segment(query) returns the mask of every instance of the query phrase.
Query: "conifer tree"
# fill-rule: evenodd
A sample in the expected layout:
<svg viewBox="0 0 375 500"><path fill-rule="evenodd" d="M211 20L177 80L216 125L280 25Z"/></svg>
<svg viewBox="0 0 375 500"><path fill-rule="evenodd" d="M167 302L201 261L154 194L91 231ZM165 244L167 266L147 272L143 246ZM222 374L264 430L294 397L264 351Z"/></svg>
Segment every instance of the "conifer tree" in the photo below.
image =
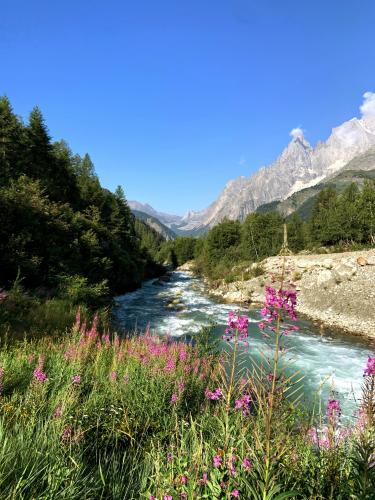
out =
<svg viewBox="0 0 375 500"><path fill-rule="evenodd" d="M21 166L23 162L23 132L22 125L19 120L14 114L8 98L4 96L0 98L0 186L8 183L10 179L18 177L21 173Z"/></svg>

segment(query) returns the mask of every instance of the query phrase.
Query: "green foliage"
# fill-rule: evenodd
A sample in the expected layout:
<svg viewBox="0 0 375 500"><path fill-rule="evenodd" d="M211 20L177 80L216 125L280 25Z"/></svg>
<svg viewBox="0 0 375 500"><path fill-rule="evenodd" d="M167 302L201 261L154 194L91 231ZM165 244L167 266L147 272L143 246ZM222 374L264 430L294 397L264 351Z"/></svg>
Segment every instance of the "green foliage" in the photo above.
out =
<svg viewBox="0 0 375 500"><path fill-rule="evenodd" d="M289 250L295 253L305 249L317 251L321 247L330 247L338 251L361 249L366 246L375 244L375 180L367 180L361 191L355 183L348 186L339 196L332 187L322 190L315 198L311 216L308 221L303 221L298 214L294 213L285 220L279 213L268 210L249 214L243 222L225 220L210 230L206 236L198 240L195 249L195 268L198 274L203 274L214 280L224 279L226 283L249 278L256 275L250 264L280 253L283 241L283 223L287 224Z"/></svg>
<svg viewBox="0 0 375 500"><path fill-rule="evenodd" d="M195 258L196 252L196 247L198 240L193 237L178 237L174 240L164 242L161 246L157 257L160 263L164 263L165 262L169 264L174 268L178 267L191 260Z"/></svg>
<svg viewBox="0 0 375 500"><path fill-rule="evenodd" d="M151 229L135 223L134 218L127 204L123 190L119 186L114 194L101 187L88 153L82 158L72 153L64 141L52 143L42 115L38 108L32 109L28 124L24 125L13 113L8 99L4 97L0 99L0 282L2 286L9 287L19 272L23 279L23 284L27 289L46 288L53 294L59 287L59 277L64 276L64 284L70 275L75 286L66 288L66 293L75 304L79 297L83 300L96 302L107 293L119 293L136 288L144 279L159 274L161 269L154 260L162 241Z"/></svg>
<svg viewBox="0 0 375 500"><path fill-rule="evenodd" d="M283 218L278 214L274 212L263 214L254 213L247 216L242 226L242 249L244 257L249 260L256 261L261 260L268 256L277 254L280 250L283 236Z"/></svg>

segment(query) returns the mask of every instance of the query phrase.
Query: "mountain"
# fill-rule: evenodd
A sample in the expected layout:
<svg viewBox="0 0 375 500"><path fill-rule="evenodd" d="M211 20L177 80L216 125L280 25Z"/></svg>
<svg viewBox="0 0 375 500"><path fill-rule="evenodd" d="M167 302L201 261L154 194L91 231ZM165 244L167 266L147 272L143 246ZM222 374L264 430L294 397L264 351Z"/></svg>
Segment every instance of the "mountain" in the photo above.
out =
<svg viewBox="0 0 375 500"><path fill-rule="evenodd" d="M309 218L316 197L321 190L328 187L333 187L336 191L340 193L350 184L355 181L360 187L364 183L366 179L375 179L375 147L373 146L367 151L357 156L351 160L338 171L329 175L313 186L306 188L294 193L283 201L275 201L262 205L257 208L257 212L263 213L273 211L277 211L286 216L296 212L304 219Z"/></svg>
<svg viewBox="0 0 375 500"><path fill-rule="evenodd" d="M268 166L260 168L258 172L247 178L242 176L228 182L218 199L205 210L198 212L190 212L187 217L183 218L179 226L180 230L210 228L225 217L232 219L242 219L249 213L254 211L263 204L286 199L294 193L317 184L328 176L332 175L355 157L365 152L375 145L375 121L370 120L354 118L333 129L327 142L320 142L313 149L304 137L302 131L297 129L291 141L274 163Z"/></svg>
<svg viewBox="0 0 375 500"><path fill-rule="evenodd" d="M168 227L162 223L161 223L159 219L147 213L138 210L132 209L132 212L136 218L141 220L145 223L152 228L166 240L172 240L176 238L176 234Z"/></svg>
<svg viewBox="0 0 375 500"><path fill-rule="evenodd" d="M203 233L226 217L230 219L242 219L248 214L269 203L276 207L278 203L288 199L294 194L317 185L323 181L328 180L343 168L354 171L365 170L349 163L370 151L375 145L375 94L368 92L364 95L365 100L361 108L362 118L353 118L332 129L331 134L325 142L320 142L313 148L306 139L301 129L295 129L291 131L292 140L271 165L261 167L255 174L248 177L243 176L230 180L226 185L217 200L202 211L190 211L183 217L156 212L152 207L134 202L129 202L131 208L138 208L132 204L140 205L140 210L154 216L178 234L198 234ZM357 161L366 162L363 158Z"/></svg>
<svg viewBox="0 0 375 500"><path fill-rule="evenodd" d="M161 212L156 211L153 207L148 204L144 204L135 200L129 200L128 204L132 211L136 211L144 213L149 215L157 219L162 223L168 226L168 227L173 224L179 224L182 219L182 216L169 214Z"/></svg>

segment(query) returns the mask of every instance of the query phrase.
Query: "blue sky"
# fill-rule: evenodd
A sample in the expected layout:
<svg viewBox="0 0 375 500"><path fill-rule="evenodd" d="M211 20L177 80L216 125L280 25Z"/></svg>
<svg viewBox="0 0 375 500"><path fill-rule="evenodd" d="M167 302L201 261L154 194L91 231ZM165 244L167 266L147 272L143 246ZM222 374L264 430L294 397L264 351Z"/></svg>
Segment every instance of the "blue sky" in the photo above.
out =
<svg viewBox="0 0 375 500"><path fill-rule="evenodd" d="M63 0L1 0L0 31L0 94L8 94L16 113L26 118L33 105L39 104L54 139L66 138L74 152L90 154L103 185L111 189L121 183L128 198L150 203L159 210L177 213L204 208L217 197L227 180L239 175L248 175L274 159L290 139L289 132L293 127L302 127L308 140L313 143L328 136L332 127L358 114L363 92L375 90L375 2L371 0L231 0L121 0Z"/></svg>

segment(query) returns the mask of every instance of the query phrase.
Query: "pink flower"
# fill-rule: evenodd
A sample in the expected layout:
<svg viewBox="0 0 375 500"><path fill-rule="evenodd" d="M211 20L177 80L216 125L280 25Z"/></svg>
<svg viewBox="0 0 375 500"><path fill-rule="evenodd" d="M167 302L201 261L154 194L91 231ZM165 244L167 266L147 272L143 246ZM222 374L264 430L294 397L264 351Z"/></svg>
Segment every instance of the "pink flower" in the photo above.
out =
<svg viewBox="0 0 375 500"><path fill-rule="evenodd" d="M48 379L46 375L42 370L42 369L38 367L34 370L33 374L34 378L35 379L39 382L43 383L47 381Z"/></svg>
<svg viewBox="0 0 375 500"><path fill-rule="evenodd" d="M252 464L249 458L248 457L244 457L242 464L243 468L246 470L250 470L252 468Z"/></svg>
<svg viewBox="0 0 375 500"><path fill-rule="evenodd" d="M72 379L73 384L78 385L80 384L81 380L81 376L79 375L74 375Z"/></svg>
<svg viewBox="0 0 375 500"><path fill-rule="evenodd" d="M170 495L164 495L163 499L166 500L173 500L173 497Z"/></svg>
<svg viewBox="0 0 375 500"><path fill-rule="evenodd" d="M220 388L215 389L215 391L211 391L207 388L205 391L205 396L207 399L214 400L218 400L222 396L222 392Z"/></svg>
<svg viewBox="0 0 375 500"><path fill-rule="evenodd" d="M117 373L116 371L112 371L110 374L110 380L114 382L115 381L117 380Z"/></svg>
<svg viewBox="0 0 375 500"><path fill-rule="evenodd" d="M236 497L238 498L240 495L239 491L236 489L232 491L231 496Z"/></svg>
<svg viewBox="0 0 375 500"><path fill-rule="evenodd" d="M176 404L178 400L178 398L177 394L173 393L171 397L171 404Z"/></svg>
<svg viewBox="0 0 375 500"><path fill-rule="evenodd" d="M228 317L228 326L222 339L229 341L233 339L238 332L239 339L243 341L248 335L248 317L244 316L241 316L238 311L237 315L232 311L230 311Z"/></svg>
<svg viewBox="0 0 375 500"><path fill-rule="evenodd" d="M217 455L213 457L213 464L215 468L219 468L221 466L222 462L222 458L218 455Z"/></svg>
<svg viewBox="0 0 375 500"><path fill-rule="evenodd" d="M53 417L56 418L60 418L62 415L62 410L61 406L57 406L54 411L53 413Z"/></svg>
<svg viewBox="0 0 375 500"><path fill-rule="evenodd" d="M183 381L178 381L177 383L177 387L180 392L183 392L185 387L185 385Z"/></svg>
<svg viewBox="0 0 375 500"><path fill-rule="evenodd" d="M367 363L366 367L364 371L364 376L374 376L375 374L375 357L369 357Z"/></svg>
<svg viewBox="0 0 375 500"><path fill-rule="evenodd" d="M62 438L61 438L63 442L67 442L71 440L72 436L72 427L69 426L64 429L62 434Z"/></svg>
<svg viewBox="0 0 375 500"><path fill-rule="evenodd" d="M329 419L335 418L336 417L340 417L341 413L340 401L333 399L329 399L327 405L327 415Z"/></svg>
<svg viewBox="0 0 375 500"><path fill-rule="evenodd" d="M188 476L182 475L181 479L181 483L184 484L188 483L187 482L187 477Z"/></svg>

